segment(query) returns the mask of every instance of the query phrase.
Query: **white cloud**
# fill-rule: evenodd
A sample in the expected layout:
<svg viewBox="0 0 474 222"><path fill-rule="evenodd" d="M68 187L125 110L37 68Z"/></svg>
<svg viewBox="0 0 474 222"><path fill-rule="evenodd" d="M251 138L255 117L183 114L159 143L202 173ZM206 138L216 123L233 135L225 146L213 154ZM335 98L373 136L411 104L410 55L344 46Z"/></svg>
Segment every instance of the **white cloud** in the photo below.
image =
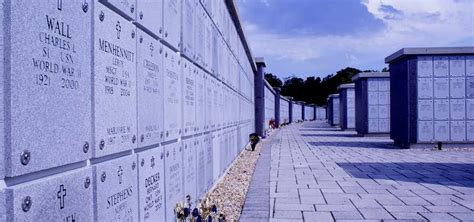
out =
<svg viewBox="0 0 474 222"><path fill-rule="evenodd" d="M245 23L249 39L255 56L268 56L295 61L311 60L331 56L342 61L335 61L333 72L346 66L355 66L362 69L373 67L359 67L377 61L383 66L383 59L390 54L403 47L422 47L451 46L470 39L470 45L474 44L474 1L446 0L362 0L361 4L365 5L370 13L384 22L386 28L380 31L361 35L347 36L286 36L275 34L262 33L255 24ZM393 9L400 13L395 18L383 7Z"/></svg>

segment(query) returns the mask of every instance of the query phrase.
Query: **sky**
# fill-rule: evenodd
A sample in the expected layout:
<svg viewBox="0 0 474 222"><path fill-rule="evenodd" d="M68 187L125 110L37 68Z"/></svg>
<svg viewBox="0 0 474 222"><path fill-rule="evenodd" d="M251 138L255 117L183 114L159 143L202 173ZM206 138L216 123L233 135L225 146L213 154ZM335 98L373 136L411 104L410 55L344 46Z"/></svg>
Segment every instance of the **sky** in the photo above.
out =
<svg viewBox="0 0 474 222"><path fill-rule="evenodd" d="M346 67L351 67L363 70L381 70L389 65L384 63L384 58L402 48L413 47L474 46L474 0L236 0L243 27L254 57L264 57L267 67L265 72L274 74L283 79L292 75L303 78L310 76L324 77L329 74L333 74Z"/></svg>

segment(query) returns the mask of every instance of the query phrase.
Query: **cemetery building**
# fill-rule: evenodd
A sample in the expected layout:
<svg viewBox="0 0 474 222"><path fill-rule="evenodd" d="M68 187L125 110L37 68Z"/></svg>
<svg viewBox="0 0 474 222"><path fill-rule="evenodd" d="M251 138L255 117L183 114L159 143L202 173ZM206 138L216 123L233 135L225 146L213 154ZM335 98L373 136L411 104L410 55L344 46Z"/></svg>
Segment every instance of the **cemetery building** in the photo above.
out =
<svg viewBox="0 0 474 222"><path fill-rule="evenodd" d="M280 96L280 111L279 109L280 115L280 124L286 124L290 123L290 119L289 104L290 102L288 98L283 96Z"/></svg>
<svg viewBox="0 0 474 222"><path fill-rule="evenodd" d="M293 110L292 117L293 122L299 122L303 121L303 112L304 106L302 102L300 101L294 101L292 105Z"/></svg>
<svg viewBox="0 0 474 222"><path fill-rule="evenodd" d="M335 126L340 124L340 114L339 109L340 111L339 98L339 94L332 94L328 96L328 105L327 109L328 115L328 122L331 126Z"/></svg>
<svg viewBox="0 0 474 222"><path fill-rule="evenodd" d="M316 115L315 119L320 120L326 120L327 118L326 107L318 106L315 107L316 111Z"/></svg>
<svg viewBox="0 0 474 222"><path fill-rule="evenodd" d="M355 127L355 95L354 84L352 83L350 84L343 84L338 86L337 88L339 92L339 120L340 128L343 130L350 129L354 129Z"/></svg>
<svg viewBox="0 0 474 222"><path fill-rule="evenodd" d="M315 115L315 105L313 104L306 104L304 107L304 115L305 113L304 120L307 121L311 121L315 119L314 117Z"/></svg>
<svg viewBox="0 0 474 222"><path fill-rule="evenodd" d="M389 72L363 72L351 77L355 84L355 113L356 119L355 126L356 130L359 135L374 134L390 134L390 76Z"/></svg>
<svg viewBox="0 0 474 222"><path fill-rule="evenodd" d="M385 62L389 64L390 72L390 88L392 92L390 102L390 136L398 146L406 148L413 146L427 146L432 147L433 143L450 144L465 144L474 142L474 47L448 47L444 48L404 48L385 58Z"/></svg>
<svg viewBox="0 0 474 222"><path fill-rule="evenodd" d="M276 100L276 93L267 81L263 81L264 83L264 94L265 102L264 100L265 108L265 120L264 125L265 123L265 129L268 130L272 127L270 123L276 119L276 115L277 107L275 106Z"/></svg>

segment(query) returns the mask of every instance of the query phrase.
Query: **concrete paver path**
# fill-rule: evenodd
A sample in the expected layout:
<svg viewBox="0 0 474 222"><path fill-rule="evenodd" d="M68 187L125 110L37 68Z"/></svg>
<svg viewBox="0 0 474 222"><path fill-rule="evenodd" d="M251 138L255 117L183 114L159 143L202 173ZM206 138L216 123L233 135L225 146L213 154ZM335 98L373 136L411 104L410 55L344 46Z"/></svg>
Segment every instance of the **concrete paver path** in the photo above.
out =
<svg viewBox="0 0 474 222"><path fill-rule="evenodd" d="M349 220L382 221L400 220L423 221L474 221L474 151L429 151L413 149L399 149L391 145L392 141L385 137L357 137L354 131L342 131L329 127L326 123L316 121L302 124L293 124L279 130L271 139L265 148L270 149L271 158L262 158L257 165L258 175L254 174L252 185L261 189L269 186L269 192L249 192L240 221L342 221ZM269 177L260 176L264 167L269 173ZM263 204L255 206L257 202Z"/></svg>

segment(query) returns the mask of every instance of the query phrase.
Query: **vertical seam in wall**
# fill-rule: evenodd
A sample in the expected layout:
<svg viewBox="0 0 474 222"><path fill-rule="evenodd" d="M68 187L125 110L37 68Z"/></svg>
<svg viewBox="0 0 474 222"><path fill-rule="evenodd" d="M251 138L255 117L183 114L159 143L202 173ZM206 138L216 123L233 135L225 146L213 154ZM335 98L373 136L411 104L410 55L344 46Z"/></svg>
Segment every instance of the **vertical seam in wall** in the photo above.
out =
<svg viewBox="0 0 474 222"><path fill-rule="evenodd" d="M5 48L3 52L5 56L4 59L4 72L3 74L5 79L4 82L4 120L4 150L4 170L5 176L12 174L11 163L12 165L11 152L12 154L11 143L11 80L11 37L9 34L4 36L3 43ZM4 10L5 15L4 16L4 33L11 33L11 2L12 0L5 0Z"/></svg>

